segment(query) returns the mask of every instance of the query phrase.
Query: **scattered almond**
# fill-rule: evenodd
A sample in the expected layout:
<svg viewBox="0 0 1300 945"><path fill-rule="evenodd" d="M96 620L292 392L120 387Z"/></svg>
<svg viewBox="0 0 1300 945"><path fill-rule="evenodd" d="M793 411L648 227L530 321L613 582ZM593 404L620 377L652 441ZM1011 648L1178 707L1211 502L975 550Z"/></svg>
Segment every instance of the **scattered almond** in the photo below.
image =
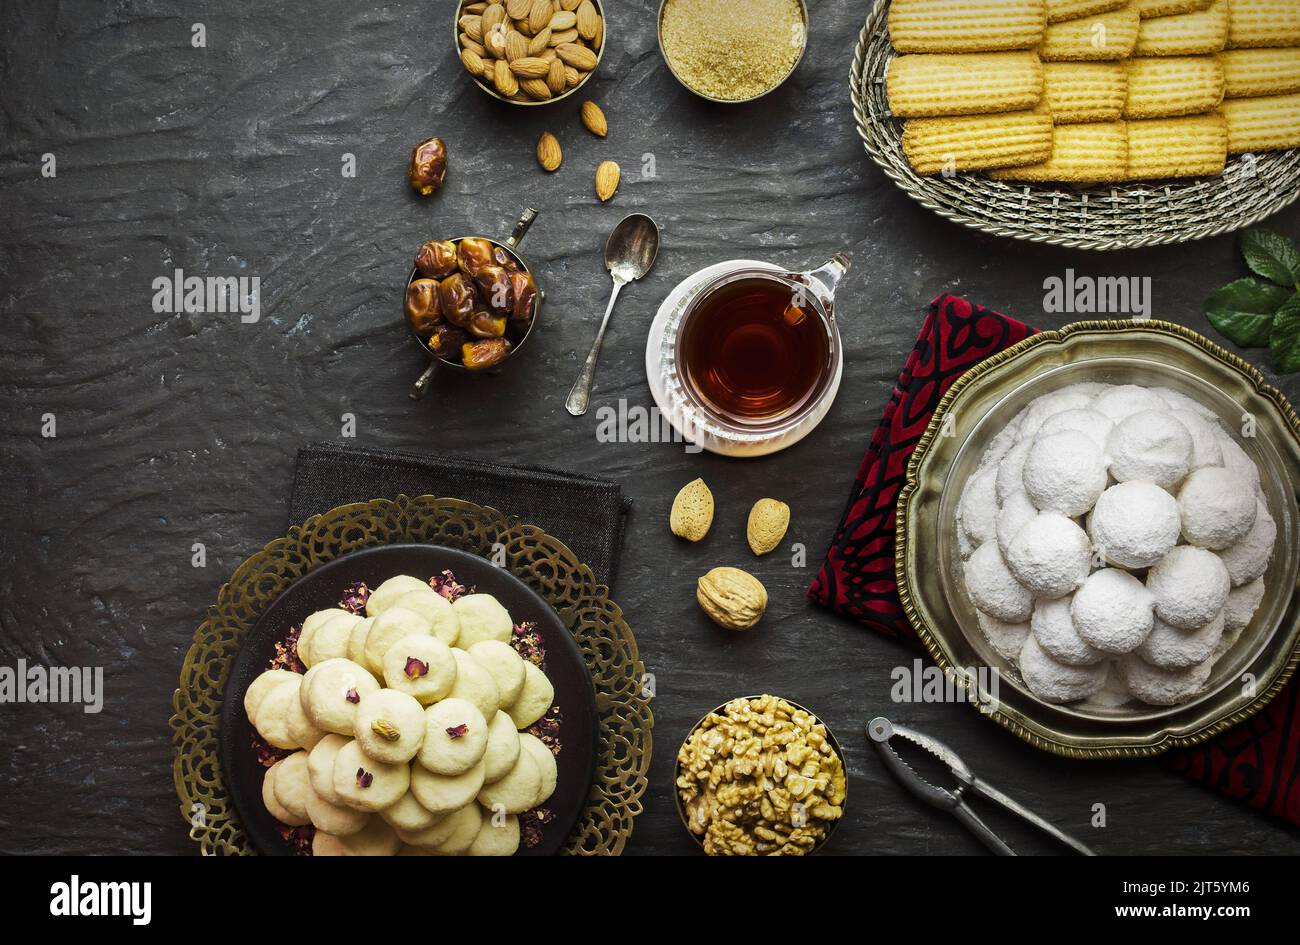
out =
<svg viewBox="0 0 1300 945"><path fill-rule="evenodd" d="M613 197L617 190L621 179L621 168L615 161L605 161L597 167L595 183L596 194L602 202L606 202Z"/></svg>
<svg viewBox="0 0 1300 945"><path fill-rule="evenodd" d="M747 524L747 540L753 552L760 556L773 551L780 543L787 531L790 518L790 509L788 505L775 499L763 498L754 504L750 512Z"/></svg>
<svg viewBox="0 0 1300 945"><path fill-rule="evenodd" d="M700 477L681 488L675 498L670 511L670 529L672 533L689 541L696 542L704 538L710 529L714 513L714 499L706 483Z"/></svg>
<svg viewBox="0 0 1300 945"><path fill-rule="evenodd" d="M537 159L542 168L548 172L554 172L561 166L563 158L561 146L557 138L551 132L545 132L540 137L537 146Z"/></svg>
<svg viewBox="0 0 1300 945"><path fill-rule="evenodd" d="M589 100L582 104L580 114L583 125L593 134L602 138L606 137L609 129L606 117L600 107L593 102Z"/></svg>

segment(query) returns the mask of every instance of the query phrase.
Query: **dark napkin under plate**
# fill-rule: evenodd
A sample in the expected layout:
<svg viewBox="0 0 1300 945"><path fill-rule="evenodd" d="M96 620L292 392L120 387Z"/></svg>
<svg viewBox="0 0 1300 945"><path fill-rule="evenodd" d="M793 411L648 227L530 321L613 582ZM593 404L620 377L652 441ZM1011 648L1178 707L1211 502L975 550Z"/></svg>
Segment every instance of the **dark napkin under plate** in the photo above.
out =
<svg viewBox="0 0 1300 945"><path fill-rule="evenodd" d="M631 502L613 480L541 467L511 466L458 456L340 446L332 443L315 443L298 451L290 507L290 524L298 523L337 506L379 498L428 495L458 499L494 508L538 527L566 544L603 584L612 586Z"/></svg>
<svg viewBox="0 0 1300 945"><path fill-rule="evenodd" d="M809 598L886 635L916 643L915 634L902 609L894 577L895 507L910 457L945 392L960 375L975 364L1035 333L1033 328L955 296L945 295L934 301L860 465L844 515L819 574L808 591ZM1246 721L1191 748L1166 753L1164 763L1192 779L1295 824L1300 824L1300 683L1293 679L1267 706Z"/></svg>

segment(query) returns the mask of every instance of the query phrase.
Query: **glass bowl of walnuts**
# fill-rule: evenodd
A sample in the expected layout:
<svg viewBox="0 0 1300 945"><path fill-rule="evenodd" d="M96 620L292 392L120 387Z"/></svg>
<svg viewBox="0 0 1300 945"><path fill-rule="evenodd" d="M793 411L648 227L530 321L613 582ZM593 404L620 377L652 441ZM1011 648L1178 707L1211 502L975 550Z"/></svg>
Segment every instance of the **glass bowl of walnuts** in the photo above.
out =
<svg viewBox="0 0 1300 945"><path fill-rule="evenodd" d="M479 0L458 3L454 25L456 48L462 64L478 86L493 97L519 105L544 105L567 97L584 85L601 61L605 47L606 21L601 0Z"/></svg>

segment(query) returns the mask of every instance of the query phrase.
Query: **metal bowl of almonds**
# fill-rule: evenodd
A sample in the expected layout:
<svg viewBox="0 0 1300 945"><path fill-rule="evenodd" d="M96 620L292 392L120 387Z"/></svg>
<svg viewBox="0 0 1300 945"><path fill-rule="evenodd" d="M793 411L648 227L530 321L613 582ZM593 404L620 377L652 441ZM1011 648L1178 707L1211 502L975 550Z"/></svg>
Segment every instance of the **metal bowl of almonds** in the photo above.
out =
<svg viewBox="0 0 1300 945"><path fill-rule="evenodd" d="M841 746L829 728L805 707L780 697L765 694L740 697L719 706L694 724L678 752L675 771L675 798L678 812L687 830L707 855L772 856L805 855L818 851L828 840L845 813L847 784Z"/></svg>
<svg viewBox="0 0 1300 945"><path fill-rule="evenodd" d="M496 99L520 105L543 105L564 99L583 86L600 64L605 46L606 20L601 0L476 0L458 5L453 28L458 54L464 67L479 87Z"/></svg>

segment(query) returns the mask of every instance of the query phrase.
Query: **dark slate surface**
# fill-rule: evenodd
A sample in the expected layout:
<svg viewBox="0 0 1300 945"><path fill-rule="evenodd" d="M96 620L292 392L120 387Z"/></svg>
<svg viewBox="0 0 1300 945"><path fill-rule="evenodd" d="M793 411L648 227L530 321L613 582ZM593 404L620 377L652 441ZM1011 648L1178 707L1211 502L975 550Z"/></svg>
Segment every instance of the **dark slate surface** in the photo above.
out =
<svg viewBox="0 0 1300 945"><path fill-rule="evenodd" d="M105 666L109 701L97 717L70 707L0 706L0 849L6 852L191 852L173 790L167 719L180 661L203 609L238 562L283 531L294 451L307 441L338 439L342 413L356 414L358 444L474 452L497 459L596 471L621 479L636 505L617 592L658 682L652 789L628 850L641 854L691 851L671 804L671 758L690 723L716 703L745 691L774 690L821 711L847 745L851 813L832 844L836 853L970 853L980 849L954 822L912 801L884 773L859 732L868 717L883 712L947 739L983 776L1109 853L1300 852L1300 833L1150 763L1079 763L1040 754L962 706L889 704L889 670L914 654L809 606L801 594L838 518L854 469L930 297L950 289L1046 327L1069 319L1042 313L1043 279L1066 271L1152 277L1158 315L1207 331L1200 304L1210 290L1243 273L1232 238L1144 252L1096 255L1033 247L970 233L930 215L889 183L864 154L853 129L846 78L866 3L814 2L810 53L788 86L756 106L712 108L679 88L656 52L653 0L614 3L609 54L591 92L610 116L610 138L597 142L577 124L577 99L550 109L507 109L471 86L449 49L449 4L287 0L180 5L164 0L11 0L0 7L0 174L3 180L0 306L7 332L0 377L4 480L10 512L0 540L0 661ZM651 276L625 293L608 338L594 403L650 403L642 365L645 332L658 302L681 277L722 258L757 257L801 268L844 250L856 261L840 297L850 365L837 404L819 430L799 447L759 462L686 455L677 446L597 444L594 417L574 421L561 406L607 296L599 252L610 226L632 209L650 212L664 228L663 253ZM427 237L502 232L529 203L544 211L524 247L550 289L550 319L523 363L499 379L440 378L424 403L409 403L405 390L423 366L399 323L400 290L414 248ZM255 325L231 315L155 315L150 283L178 266L190 273L260 275L264 314ZM696 575L716 564L751 565L773 594L770 612L756 632L731 636L706 623L692 599ZM795 509L791 539L807 542L813 560L804 572L773 556L754 565L743 539L747 507L764 494L782 497ZM690 548L670 538L665 513L677 488L700 474L712 484L720 510L710 539ZM448 140L453 170L444 193L421 202L403 181L409 146L431 132ZM604 207L591 196L594 165L608 157L626 169L621 193ZM542 129L561 135L567 162L556 176L542 175L531 154ZM1110 811L1104 831L1086 826L1095 803ZM207 568L190 567L192 543L206 543ZM1276 218L1278 228L1300 232L1300 210ZM192 23L206 25L207 48L191 48ZM57 438L39 436L44 413L57 416ZM42 154L56 155L57 178L41 178ZM344 153L357 156L356 178L340 175ZM652 155L657 177L638 173Z"/></svg>

